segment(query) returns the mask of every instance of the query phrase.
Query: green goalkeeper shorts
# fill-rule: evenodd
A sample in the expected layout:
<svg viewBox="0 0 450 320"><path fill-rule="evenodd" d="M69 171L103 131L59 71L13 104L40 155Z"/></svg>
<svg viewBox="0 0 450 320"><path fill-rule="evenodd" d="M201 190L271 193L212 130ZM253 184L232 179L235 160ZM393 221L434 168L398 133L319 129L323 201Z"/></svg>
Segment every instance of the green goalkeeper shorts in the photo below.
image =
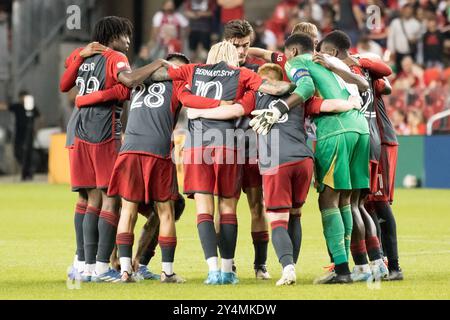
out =
<svg viewBox="0 0 450 320"><path fill-rule="evenodd" d="M341 190L364 189L369 188L369 155L370 149L369 138L369 134L360 134L356 132L347 132L336 135L317 141L316 147L315 158L316 178L319 184L319 192L323 191L325 185L337 190Z"/></svg>

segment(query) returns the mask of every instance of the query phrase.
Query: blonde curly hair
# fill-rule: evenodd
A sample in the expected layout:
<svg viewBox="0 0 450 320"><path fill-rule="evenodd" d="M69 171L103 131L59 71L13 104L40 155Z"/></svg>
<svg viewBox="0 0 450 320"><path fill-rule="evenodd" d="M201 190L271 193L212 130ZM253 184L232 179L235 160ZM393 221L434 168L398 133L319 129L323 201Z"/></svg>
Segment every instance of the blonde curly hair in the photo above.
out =
<svg viewBox="0 0 450 320"><path fill-rule="evenodd" d="M227 41L222 41L212 46L208 54L206 64L214 64L218 63L222 61L227 63L229 66L239 67L239 56L237 51L235 47L231 42Z"/></svg>

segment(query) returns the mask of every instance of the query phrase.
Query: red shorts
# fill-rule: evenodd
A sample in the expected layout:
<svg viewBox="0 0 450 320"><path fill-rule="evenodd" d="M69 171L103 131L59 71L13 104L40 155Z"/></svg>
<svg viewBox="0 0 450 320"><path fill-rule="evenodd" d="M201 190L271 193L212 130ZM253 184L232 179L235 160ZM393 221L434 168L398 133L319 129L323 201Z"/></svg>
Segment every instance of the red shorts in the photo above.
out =
<svg viewBox="0 0 450 320"><path fill-rule="evenodd" d="M381 144L381 153L378 174L378 179L379 189L377 193L369 195L368 201L372 201L393 202L394 195L395 181L396 168L398 155L398 145L393 145Z"/></svg>
<svg viewBox="0 0 450 320"><path fill-rule="evenodd" d="M246 159L246 163L242 165L241 164L242 176L242 189L245 193L246 188L253 188L262 187L262 177L260 173L258 164L254 164L248 163L248 159Z"/></svg>
<svg viewBox="0 0 450 320"><path fill-rule="evenodd" d="M118 157L114 167L108 191L108 196L119 196L127 201L148 203L151 201L156 201L163 202L169 200L175 200L178 196L178 187L176 181L176 172L174 163L169 159L164 159L145 154L133 153L121 153Z"/></svg>
<svg viewBox="0 0 450 320"><path fill-rule="evenodd" d="M369 164L370 184L370 194L375 194L378 190L379 192L378 171L379 173L379 162L377 161L370 160Z"/></svg>
<svg viewBox="0 0 450 320"><path fill-rule="evenodd" d="M72 190L77 192L81 189L89 189L93 188L102 189L107 189L118 153L120 146L120 140L111 140L98 144L94 144L83 141L76 138L73 148L69 149L70 170Z"/></svg>
<svg viewBox="0 0 450 320"><path fill-rule="evenodd" d="M314 161L310 158L308 158L300 161L288 163L279 166L276 174L270 174L266 173L262 175L263 183L264 201L266 210L282 209L299 208L304 204L309 190L313 174Z"/></svg>
<svg viewBox="0 0 450 320"><path fill-rule="evenodd" d="M212 194L216 196L227 198L235 198L241 189L241 172L240 167L237 163L236 158L236 151L222 148L209 148L199 149L189 149L184 151L183 159L184 163L184 193L191 199L195 193Z"/></svg>

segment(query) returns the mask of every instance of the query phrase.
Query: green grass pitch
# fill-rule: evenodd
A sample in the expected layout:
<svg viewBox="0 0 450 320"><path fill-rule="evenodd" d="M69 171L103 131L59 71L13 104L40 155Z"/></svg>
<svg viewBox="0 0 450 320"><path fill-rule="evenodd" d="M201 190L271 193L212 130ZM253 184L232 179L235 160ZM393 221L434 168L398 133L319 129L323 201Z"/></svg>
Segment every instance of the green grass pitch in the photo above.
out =
<svg viewBox="0 0 450 320"><path fill-rule="evenodd" d="M250 233L250 218L245 195L240 200L238 212L239 230L236 259L240 283L234 286L207 286L203 284L207 269L197 234L194 204L192 200L187 200L186 211L177 225L178 245L176 252L175 271L187 279L187 283L181 285L144 281L133 284L82 284L80 289L69 289L66 284L66 270L73 260L74 247L73 212L76 196L69 191L69 187L43 184L2 184L0 195L0 263L2 270L0 274L0 299L259 299L450 299L450 190L397 190L393 208L397 219L400 261L406 279L401 282L382 282L378 288L369 286L365 283L329 286L312 284L314 278L324 273L322 267L327 265L328 261L317 202L317 193L311 189L302 217L303 241L297 271L298 282L296 286L276 288L275 283L280 275L280 268L271 244L269 248L268 267L273 279L265 282L255 280L252 268L253 248ZM160 271L160 249L149 265L153 271ZM141 217L138 222L137 235L143 222Z"/></svg>

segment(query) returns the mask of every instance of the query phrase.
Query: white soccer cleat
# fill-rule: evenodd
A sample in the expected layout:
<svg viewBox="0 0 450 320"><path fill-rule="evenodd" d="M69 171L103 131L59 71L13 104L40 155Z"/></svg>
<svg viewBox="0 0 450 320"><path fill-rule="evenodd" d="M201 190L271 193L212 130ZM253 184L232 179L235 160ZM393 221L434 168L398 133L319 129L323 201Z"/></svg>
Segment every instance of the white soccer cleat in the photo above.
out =
<svg viewBox="0 0 450 320"><path fill-rule="evenodd" d="M295 269L294 265L288 265L283 269L282 276L276 283L276 286L291 285L295 285L296 281L296 276Z"/></svg>
<svg viewBox="0 0 450 320"><path fill-rule="evenodd" d="M163 271L161 275L160 282L163 283L175 283L179 284L187 282L186 281L185 279L181 277L174 273L172 275L168 275Z"/></svg>
<svg viewBox="0 0 450 320"><path fill-rule="evenodd" d="M367 281L372 278L372 273L370 268L368 264L364 265L355 265L351 274L351 278L353 281L354 282L362 282Z"/></svg>
<svg viewBox="0 0 450 320"><path fill-rule="evenodd" d="M265 265L260 265L262 266L258 266L255 270L255 273L256 279L261 280L267 280L271 279L271 277L267 270Z"/></svg>
<svg viewBox="0 0 450 320"><path fill-rule="evenodd" d="M386 266L382 258L377 260L373 261L370 262L370 267L374 281L377 281L388 278L389 274L388 268Z"/></svg>

